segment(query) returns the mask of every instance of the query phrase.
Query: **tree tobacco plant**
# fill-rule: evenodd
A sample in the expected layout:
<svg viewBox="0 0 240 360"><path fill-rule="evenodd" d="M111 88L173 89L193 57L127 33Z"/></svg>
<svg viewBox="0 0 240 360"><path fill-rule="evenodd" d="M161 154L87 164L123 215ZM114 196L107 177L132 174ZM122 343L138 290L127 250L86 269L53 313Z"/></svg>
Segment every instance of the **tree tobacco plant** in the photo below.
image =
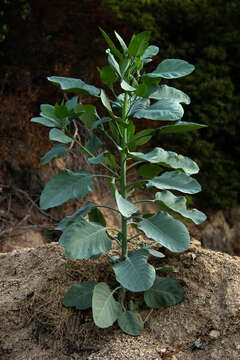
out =
<svg viewBox="0 0 240 360"><path fill-rule="evenodd" d="M199 224L205 220L205 214L195 209L187 209L187 198L177 193L193 194L201 191L201 185L191 176L199 172L199 166L188 157L157 147L147 153L136 151L137 147L146 144L154 134L181 133L202 128L206 125L181 121L184 111L181 103L190 104L190 98L184 92L165 84L160 84L162 79L170 80L188 75L194 70L194 66L185 61L177 59L165 59L151 72L145 72L144 67L159 53L159 48L149 44L150 32L146 31L133 35L128 46L117 32L115 32L118 48L104 31L100 29L109 48L106 50L108 65L98 69L104 89L97 88L79 79L54 76L48 77L49 81L60 86L64 92L95 97L102 104L99 111L93 104L81 103L77 95L66 99L54 106L47 104L41 105L41 115L30 120L50 128L49 139L57 143L41 159L42 164L65 155L74 144L87 155L89 164L100 166L105 170L98 174L92 174L83 169L74 172L68 169L62 170L48 182L40 197L40 207L45 210L60 205L73 198L81 199L94 188L94 177L99 176L104 177L115 199L116 208L103 204L96 204L89 201L72 215L61 220L56 229L62 232L59 242L66 250L64 257L78 259L95 259L106 253L116 278L116 286L113 290L104 282L85 281L70 288L64 296L63 303L67 307L71 306L81 310L92 308L94 323L101 328L110 327L116 320L123 331L132 335L139 335L144 326L137 304L128 298L128 292L143 292L146 306L152 309L157 309L177 304L183 300L184 290L174 278L157 276L155 267L148 262L150 255L160 260L165 255L158 249L165 248L175 253L187 251L191 240L188 230L179 219L185 218ZM144 186L149 189L156 188L155 199L131 201L131 197L136 189ZM121 218L121 227L118 229L108 226L100 208L107 208ZM149 119L153 121L160 121L160 126L136 132L134 119ZM144 214L140 216L140 203L146 201L156 203L160 210L154 215ZM129 242L143 234L153 240L154 247L142 242L138 242L138 249L129 252ZM87 128L89 136L83 144L76 135L76 128L80 122ZM115 151L106 150L99 152L105 138ZM109 255L114 241L119 249L118 257ZM130 182L129 174L135 166L137 176L136 181ZM136 235L129 236L129 226L134 226L137 231ZM98 114L104 107L107 115L102 117Z"/></svg>

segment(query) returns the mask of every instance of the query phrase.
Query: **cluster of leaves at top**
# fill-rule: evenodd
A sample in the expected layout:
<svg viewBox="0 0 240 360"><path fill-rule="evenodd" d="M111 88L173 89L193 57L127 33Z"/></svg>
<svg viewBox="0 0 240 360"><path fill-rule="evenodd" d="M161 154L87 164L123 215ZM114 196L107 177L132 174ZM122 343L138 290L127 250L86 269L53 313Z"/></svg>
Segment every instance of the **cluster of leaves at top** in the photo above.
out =
<svg viewBox="0 0 240 360"><path fill-rule="evenodd" d="M100 29L109 47L106 51L109 65L98 69L102 83L108 88L108 93L78 79L52 76L47 80L59 85L63 91L97 97L106 109L108 116L100 118L94 105L80 103L78 96L56 105L41 105L40 117L30 120L52 128L49 134L50 140L58 142L41 160L44 165L54 158L62 157L74 143L89 156L88 163L102 165L106 174L91 174L81 169L75 172L66 169L61 171L48 182L41 195L40 202L41 209L48 209L62 204L71 198L82 199L88 192L93 190L93 178L98 175L106 178L115 199L116 207L88 202L73 214L62 219L56 229L62 231L59 242L66 249L65 257L77 259L93 259L107 253L118 283L113 291L104 281L97 284L89 280L69 288L63 300L64 306L72 306L82 310L92 307L94 323L104 329L117 321L121 329L128 334L137 335L142 331L144 324L136 304L127 300L127 292L144 292L144 301L149 308L157 309L179 303L184 298L184 289L174 278L156 276L156 269L148 261L149 255L161 259L165 255L157 249L139 241L137 250L128 253L128 243L143 234L150 238L158 247L164 247L173 252L182 252L187 250L191 240L187 229L183 223L168 213L174 214L199 224L207 218L203 213L195 209L187 209L185 196L175 196L176 191L193 195L201 190L201 186L191 175L198 173L199 169L197 164L189 158L158 147L147 153L135 151L137 147L148 142L157 131L163 134L185 132L202 128L204 125L181 121L184 111L181 103L190 104L190 99L185 93L167 85L159 85L161 79L171 79L188 75L194 70L194 66L185 61L177 59L168 59L161 62L152 73L143 72L144 65L152 61L152 57L158 54L159 48L149 44L150 33L146 31L132 37L128 47L116 31L115 35L120 44L121 52L105 32ZM128 199L139 186L159 189L154 199L133 202ZM136 133L133 118L142 119L160 120L163 125L156 129L145 129ZM107 208L121 217L121 230L107 225L104 217L99 208ZM138 204L145 201L159 204L159 210L155 215L139 214ZM111 141L119 154L121 160L108 150L98 153L103 143L97 136L97 132ZM88 128L89 137L83 145L74 134L79 120ZM128 173L133 167L137 168L139 179L133 183L129 182ZM119 256L109 256L113 240L119 248ZM137 230L136 236L128 237L128 226L134 226Z"/></svg>

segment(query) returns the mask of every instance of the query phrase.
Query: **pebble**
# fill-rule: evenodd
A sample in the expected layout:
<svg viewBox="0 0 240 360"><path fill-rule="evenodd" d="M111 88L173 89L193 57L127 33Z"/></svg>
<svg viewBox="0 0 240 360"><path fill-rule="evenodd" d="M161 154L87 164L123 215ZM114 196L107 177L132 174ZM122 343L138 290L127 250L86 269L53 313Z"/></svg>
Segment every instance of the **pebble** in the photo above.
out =
<svg viewBox="0 0 240 360"><path fill-rule="evenodd" d="M219 338L220 334L220 332L216 330L211 330L209 334L209 337L213 339L215 339Z"/></svg>

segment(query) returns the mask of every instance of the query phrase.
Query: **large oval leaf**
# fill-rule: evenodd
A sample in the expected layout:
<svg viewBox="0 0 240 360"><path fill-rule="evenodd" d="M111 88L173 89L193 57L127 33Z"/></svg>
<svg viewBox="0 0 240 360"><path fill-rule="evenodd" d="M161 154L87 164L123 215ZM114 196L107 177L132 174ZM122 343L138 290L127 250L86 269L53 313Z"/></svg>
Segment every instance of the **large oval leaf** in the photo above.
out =
<svg viewBox="0 0 240 360"><path fill-rule="evenodd" d="M147 263L148 255L148 251L144 249L141 249L131 253L124 261L117 262L113 267L116 276L116 280L125 288L131 291L136 292L145 291L150 288L153 284L155 279L155 270L153 266Z"/></svg>
<svg viewBox="0 0 240 360"><path fill-rule="evenodd" d="M151 308L158 309L161 307L166 307L174 305L179 303L183 300L184 296L184 290L182 286L174 279L168 278L163 278L156 276L156 278L153 287L144 293L144 299L146 304Z"/></svg>
<svg viewBox="0 0 240 360"><path fill-rule="evenodd" d="M60 77L56 76L50 76L52 77L48 77L48 80L56 84L60 85L61 89L64 91L73 92L71 93L90 95L98 97L101 91L97 88L91 85L87 85L86 83L79 79L73 78Z"/></svg>
<svg viewBox="0 0 240 360"><path fill-rule="evenodd" d="M68 170L63 170L65 171L60 171L58 175L54 175L50 181L48 182L43 191L40 198L40 205L41 209L46 209L54 207L62 204L68 200L73 198L82 199L88 192L93 190L93 177L94 176L83 170L80 170L76 172L72 172Z"/></svg>
<svg viewBox="0 0 240 360"><path fill-rule="evenodd" d="M174 195L169 191L163 191L161 192L157 192L155 195L155 202L177 213L186 218L190 219L196 224L200 224L204 221L206 220L206 215L200 211L196 209L194 209L188 210L186 206L186 199L183 195L178 197Z"/></svg>
<svg viewBox="0 0 240 360"><path fill-rule="evenodd" d="M62 301L64 306L69 307L74 307L77 309L81 310L85 310L92 307L92 301L93 291L96 284L92 281L86 281L84 282L83 282L79 285L75 285L70 288L66 293Z"/></svg>
<svg viewBox="0 0 240 360"><path fill-rule="evenodd" d="M139 210L135 205L128 200L122 197L116 189L115 194L115 196L118 208L118 209L123 216L127 218L131 217L131 216Z"/></svg>
<svg viewBox="0 0 240 360"><path fill-rule="evenodd" d="M66 250L64 255L69 258L80 259L86 259L98 254L107 253L111 248L112 242L106 232L107 228L100 225L96 223L86 221L83 217L79 217L74 223L67 227L65 229L59 240L59 244L63 246Z"/></svg>
<svg viewBox="0 0 240 360"><path fill-rule="evenodd" d="M170 99L164 98L158 101L146 109L142 109L138 111L134 114L134 117L139 118L144 118L153 120L174 121L181 119L183 116L184 112L183 108L179 102L174 99Z"/></svg>
<svg viewBox="0 0 240 360"><path fill-rule="evenodd" d="M101 328L106 328L110 326L117 320L120 315L122 310L120 304L114 299L113 294L110 289L108 285L103 282L96 284L93 293L92 305L93 317L94 321L97 326Z"/></svg>
<svg viewBox="0 0 240 360"><path fill-rule="evenodd" d="M140 334L142 331L144 327L144 323L139 313L138 313L131 311L126 311L122 313L118 319L118 323L120 328L126 333L130 335L136 336Z"/></svg>
<svg viewBox="0 0 240 360"><path fill-rule="evenodd" d="M169 171L171 172L166 172L159 176L155 177L147 182L147 187L156 187L157 189L164 190L171 189L176 190L190 194L192 194L197 193L201 191L201 185L193 178L185 174L180 171Z"/></svg>
<svg viewBox="0 0 240 360"><path fill-rule="evenodd" d="M147 236L168 249L173 252L182 252L187 250L189 246L190 241L190 237L187 228L179 221L175 219L170 215L165 212L161 211L155 215L148 218L144 218L138 223L137 227L144 232Z"/></svg>
<svg viewBox="0 0 240 360"><path fill-rule="evenodd" d="M147 77L158 78L163 78L170 79L182 77L187 75L193 72L195 68L194 66L186 61L178 59L166 59L161 62L155 70L151 73L146 74Z"/></svg>
<svg viewBox="0 0 240 360"><path fill-rule="evenodd" d="M151 98L157 100L164 98L171 98L181 103L190 104L190 99L188 95L181 91L172 87L165 85L160 85L157 90L149 96Z"/></svg>
<svg viewBox="0 0 240 360"><path fill-rule="evenodd" d="M135 157L139 159L145 160L151 163L159 164L160 165L169 167L175 169L181 169L188 175L195 174L199 172L199 168L197 164L192 160L189 158L171 151L166 151L163 149L158 147L146 154L138 152L133 152L129 153L130 155Z"/></svg>

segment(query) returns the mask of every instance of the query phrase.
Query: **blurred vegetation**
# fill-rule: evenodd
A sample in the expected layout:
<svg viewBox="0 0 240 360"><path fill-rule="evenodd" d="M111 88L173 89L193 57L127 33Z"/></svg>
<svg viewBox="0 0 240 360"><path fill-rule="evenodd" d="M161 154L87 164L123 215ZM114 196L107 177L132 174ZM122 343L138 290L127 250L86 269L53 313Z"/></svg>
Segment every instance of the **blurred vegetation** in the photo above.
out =
<svg viewBox="0 0 240 360"><path fill-rule="evenodd" d="M192 75L171 84L184 91L191 97L192 103L187 109L183 120L206 123L209 127L196 133L176 136L159 137L154 140L158 145L189 155L197 161L201 169L198 179L203 186L203 191L200 199L204 208L226 208L231 207L239 201L240 189L240 144L239 140L240 128L240 29L239 25L240 13L240 0L231 1L217 0L144 0L139 1L129 0L105 0L105 4L115 11L121 24L129 23L135 31L152 30L152 43L160 47L160 53L155 65L164 58L178 58L186 60L194 64L196 69Z"/></svg>
<svg viewBox="0 0 240 360"><path fill-rule="evenodd" d="M111 34L115 28L124 38L130 39L133 31L152 30L152 43L160 46L160 53L150 67L155 68L159 62L165 58L181 58L196 65L196 70L192 75L170 84L184 91L191 97L192 103L186 110L184 120L204 123L210 126L196 133L177 136L157 137L153 139L154 144L188 155L199 163L201 170L198 179L204 187L200 199L203 208L228 208L239 202L240 156L240 146L238 138L240 131L240 49L239 45L240 35L240 1L206 0L80 0L37 0L1 0L0 15L0 97L0 118L1 156L2 168L9 166L8 162L17 169L26 173L30 169L39 167L39 157L47 151L47 133L40 127L34 127L29 124L29 118L38 115L40 103L54 103L56 99L60 101L62 95L58 89L47 82L45 77L52 75L79 77L88 83L98 85L99 75L96 70L96 66L102 66L104 55L103 51L105 44L98 30L99 25ZM139 121L140 129L154 124Z"/></svg>

